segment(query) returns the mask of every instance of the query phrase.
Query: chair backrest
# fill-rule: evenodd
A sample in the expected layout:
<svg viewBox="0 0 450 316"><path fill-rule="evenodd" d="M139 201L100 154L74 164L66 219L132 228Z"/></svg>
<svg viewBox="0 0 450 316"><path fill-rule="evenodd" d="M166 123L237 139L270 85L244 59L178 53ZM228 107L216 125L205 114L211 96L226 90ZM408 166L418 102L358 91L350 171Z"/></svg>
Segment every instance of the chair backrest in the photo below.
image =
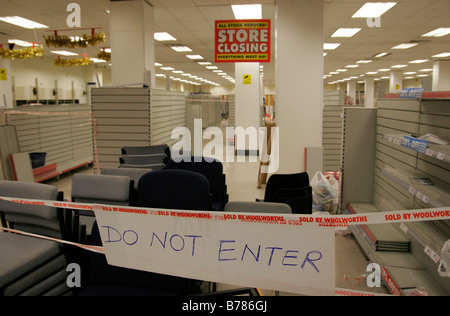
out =
<svg viewBox="0 0 450 316"><path fill-rule="evenodd" d="M9 223L11 228L33 233L40 234L52 237L62 238L62 215L59 210L53 207L27 204L20 204L3 200L0 200L0 210L4 215L4 219ZM58 201L58 189L53 186L44 184L28 182L6 181L0 181L0 196L28 199Z"/></svg>
<svg viewBox="0 0 450 316"><path fill-rule="evenodd" d="M312 206L313 202L312 195L312 187L310 186L300 188L295 188L281 189L277 190L274 196L274 202L279 203L284 203L289 205L292 209L292 213L297 214L312 214Z"/></svg>
<svg viewBox="0 0 450 316"><path fill-rule="evenodd" d="M167 155L170 159L170 154L171 154L169 146L166 144L161 144L161 145L139 146L124 146L121 150L123 155L141 155L158 154L163 153Z"/></svg>
<svg viewBox="0 0 450 316"><path fill-rule="evenodd" d="M209 183L206 177L198 173L184 170L174 170L166 169L164 170L154 171L146 174L141 177L138 185L137 200L137 206L157 208L188 210L211 210L211 201Z"/></svg>
<svg viewBox="0 0 450 316"><path fill-rule="evenodd" d="M163 154L159 154L137 155L124 155L119 158L120 164L142 165L161 164L167 164L168 160L168 158L166 154L162 153Z"/></svg>
<svg viewBox="0 0 450 316"><path fill-rule="evenodd" d="M199 173L203 175L208 179L210 186L211 193L213 196L215 202L219 202L221 205L215 204L220 208L216 210L223 210L224 206L228 202L227 191L225 176L223 173L223 166L221 162L217 160L211 158L199 157L190 157L190 161L184 161L176 162L172 160L167 164L167 169L171 169L186 170L195 172Z"/></svg>
<svg viewBox="0 0 450 316"><path fill-rule="evenodd" d="M138 183L140 178L145 174L152 171L152 169L132 168L103 168L101 172L102 175L126 176L130 177L131 181L132 179L134 183L134 188L137 189Z"/></svg>
<svg viewBox="0 0 450 316"><path fill-rule="evenodd" d="M268 180L266 185L264 201L267 202L274 202L274 197L277 190L282 189L297 188L301 188L309 186L309 177L307 173L303 172L304 173L288 174L274 174L270 176Z"/></svg>
<svg viewBox="0 0 450 316"><path fill-rule="evenodd" d="M90 203L107 204L123 206L129 205L130 201L130 193L133 186L133 182L129 176L102 175L82 174L75 174L72 179L72 197L75 202L84 203Z"/></svg>
<svg viewBox="0 0 450 316"><path fill-rule="evenodd" d="M272 213L289 214L293 213L289 205L281 203L259 202L235 201L230 201L225 206L225 212L240 212L263 213Z"/></svg>
<svg viewBox="0 0 450 316"><path fill-rule="evenodd" d="M150 171L161 170L166 168L166 165L162 163L158 163L160 164L147 164L143 165L131 164L121 164L117 167L119 168L138 169L146 169Z"/></svg>

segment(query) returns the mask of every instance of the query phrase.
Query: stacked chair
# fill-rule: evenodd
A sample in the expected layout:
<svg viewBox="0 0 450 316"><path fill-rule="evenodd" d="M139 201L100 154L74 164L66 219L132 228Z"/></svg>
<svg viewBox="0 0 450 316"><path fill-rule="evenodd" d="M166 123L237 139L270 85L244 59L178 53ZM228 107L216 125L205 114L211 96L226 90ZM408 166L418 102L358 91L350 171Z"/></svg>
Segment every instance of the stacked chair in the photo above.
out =
<svg viewBox="0 0 450 316"><path fill-rule="evenodd" d="M167 164L170 159L170 148L165 144L163 145L139 146L126 146L121 149L123 155L119 158L120 164L120 168L143 168L155 170L160 170L165 168Z"/></svg>
<svg viewBox="0 0 450 316"><path fill-rule="evenodd" d="M132 193L134 188L134 184L130 177L126 176L98 175L86 174L75 174L72 179L72 201L78 203L91 203L125 206L130 205L133 198ZM74 228L74 232L79 238L80 242L85 243L89 241L82 239L90 236L86 232L91 232L95 219L94 212L89 210L75 210L75 226L80 228L80 230Z"/></svg>
<svg viewBox="0 0 450 316"><path fill-rule="evenodd" d="M312 214L312 189L309 182L309 175L304 171L303 173L289 174L274 174L270 176L267 182L265 191L264 202L283 203L289 205L291 208L293 214Z"/></svg>
<svg viewBox="0 0 450 316"><path fill-rule="evenodd" d="M72 290L66 285L67 275L66 268L69 261L67 256L67 248L57 242L8 232L0 232L0 296L39 296L43 295L54 296L70 294ZM46 206L14 203L0 199L0 211L2 219L2 226L30 233L66 240L72 240L71 225L71 211ZM62 196L56 187L44 184L7 181L0 181L0 196L53 201L62 200Z"/></svg>
<svg viewBox="0 0 450 316"><path fill-rule="evenodd" d="M229 197L227 193L226 178L225 174L223 172L223 166L220 161L210 158L193 156L188 159L178 162L172 160L167 164L167 169L178 170L186 170L199 173L205 176L209 180L211 194L213 195L213 209L216 211L223 211L225 206L228 201Z"/></svg>

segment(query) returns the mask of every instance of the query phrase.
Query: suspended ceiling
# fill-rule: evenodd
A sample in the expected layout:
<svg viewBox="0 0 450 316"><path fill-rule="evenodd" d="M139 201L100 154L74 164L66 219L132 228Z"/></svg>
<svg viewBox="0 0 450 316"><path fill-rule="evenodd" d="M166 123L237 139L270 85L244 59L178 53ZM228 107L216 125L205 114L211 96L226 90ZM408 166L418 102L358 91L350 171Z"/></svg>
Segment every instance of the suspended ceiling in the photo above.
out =
<svg viewBox="0 0 450 316"><path fill-rule="evenodd" d="M450 27L450 0L396 0L397 5L381 17L381 27L369 27L365 19L353 19L352 15L367 1L355 0L325 0L324 25L324 43L342 43L337 49L330 51L324 58L324 76L348 65L355 65L360 60L374 60L368 64L358 64L359 67L335 74L325 79L325 83L351 77L363 79L367 72L376 72L375 78L390 76L388 71L380 72L379 69L388 69L397 64L407 65L403 72L417 72L413 77L425 73L419 70L433 68L434 55L450 51L450 35L438 38L421 36L440 27ZM210 61L214 66L214 20L234 19L230 4L240 4L261 3L263 7L263 18L275 20L275 0L244 1L230 0L146 0L155 8L155 32L169 32L178 40L170 44L182 44L191 48L195 54L203 55L205 61ZM66 19L70 12L65 11L70 2L77 2L81 7L81 28L88 30L65 31L58 33L72 36L90 32L90 27L106 33L107 41L95 48L73 50L80 54L87 54L91 57L97 53L100 47L109 47L109 0L80 0L76 1L44 0L25 1L21 0L0 0L1 16L18 15L49 26L47 30L29 30L0 21L0 43L5 44L8 39L43 42L43 36L54 30L68 30ZM186 53L178 53L169 48L166 43L155 41L156 55L155 61L162 64L223 85L230 85L230 82L195 62L185 57ZM274 38L271 64L264 64L265 84L275 84ZM353 38L330 38L337 29L342 28L362 28ZM234 64L220 63L215 65L228 74L234 77ZM404 50L393 50L393 46L410 42L420 42L417 46ZM55 49L44 46L47 58L56 58L49 51ZM169 71L163 71L156 67L155 73L177 76ZM420 64L410 64L409 62L418 59L426 59L430 61ZM391 53L386 57L374 58L375 55L384 52Z"/></svg>

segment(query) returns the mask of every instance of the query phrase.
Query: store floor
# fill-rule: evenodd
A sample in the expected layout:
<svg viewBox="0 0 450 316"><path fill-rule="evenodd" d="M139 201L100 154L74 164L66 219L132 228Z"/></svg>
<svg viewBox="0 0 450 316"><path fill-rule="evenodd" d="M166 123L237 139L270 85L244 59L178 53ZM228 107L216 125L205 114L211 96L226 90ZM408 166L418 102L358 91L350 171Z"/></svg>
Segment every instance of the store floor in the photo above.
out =
<svg viewBox="0 0 450 316"><path fill-rule="evenodd" d="M369 288L364 277L366 268L369 263L367 258L350 232L336 232L335 244L336 256L336 288L349 289L353 290L377 293L388 293L385 287L377 288ZM230 201L253 201L257 198L263 199L264 195L264 184L261 189L257 189L257 181L259 164L247 162L224 162L224 171L227 177L227 184ZM70 197L71 189L71 178L74 173L46 182L56 186L64 193L65 197ZM222 290L234 288L236 286L225 284L218 284L217 289ZM95 173L94 168L91 167L75 171L79 173ZM263 295L275 295L276 291L262 289ZM297 295L297 294L281 292L279 295Z"/></svg>

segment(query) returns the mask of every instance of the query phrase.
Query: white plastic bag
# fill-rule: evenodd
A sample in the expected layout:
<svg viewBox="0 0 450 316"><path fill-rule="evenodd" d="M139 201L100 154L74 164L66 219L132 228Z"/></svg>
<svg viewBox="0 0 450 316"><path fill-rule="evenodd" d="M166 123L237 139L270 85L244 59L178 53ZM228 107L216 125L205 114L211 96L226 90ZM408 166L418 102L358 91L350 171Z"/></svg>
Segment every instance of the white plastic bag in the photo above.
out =
<svg viewBox="0 0 450 316"><path fill-rule="evenodd" d="M438 272L441 277L450 277L450 240L446 240L448 241L445 243L441 252L441 258L440 263L438 268Z"/></svg>
<svg viewBox="0 0 450 316"><path fill-rule="evenodd" d="M312 208L313 213L316 212L327 212L331 214L335 213L338 207L339 187L339 183L334 177L330 176L324 176L320 171L315 174L310 183L312 190L313 203Z"/></svg>

